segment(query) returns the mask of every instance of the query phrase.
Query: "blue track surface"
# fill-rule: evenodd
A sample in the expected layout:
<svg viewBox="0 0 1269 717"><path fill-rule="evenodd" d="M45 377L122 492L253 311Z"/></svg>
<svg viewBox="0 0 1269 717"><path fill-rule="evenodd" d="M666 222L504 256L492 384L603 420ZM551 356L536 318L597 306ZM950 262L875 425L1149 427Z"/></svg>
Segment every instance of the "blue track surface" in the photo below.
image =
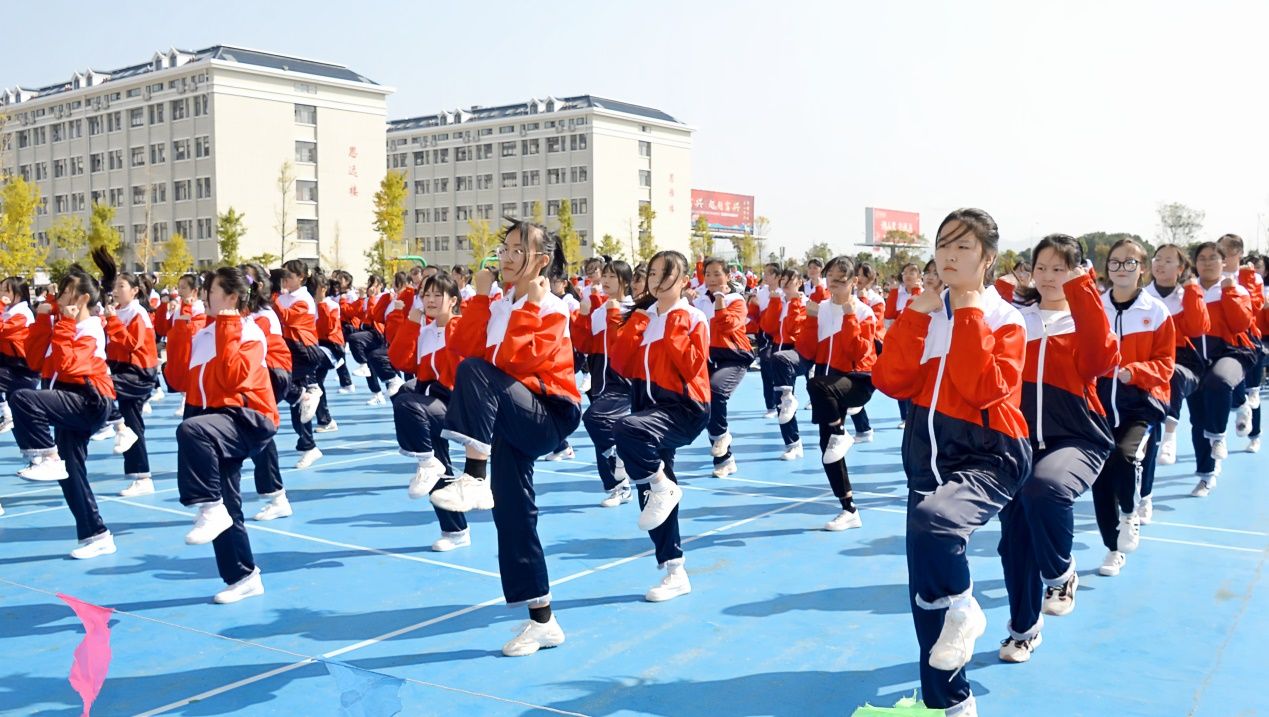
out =
<svg viewBox="0 0 1269 717"><path fill-rule="evenodd" d="M112 623L113 663L93 714L339 715L339 690L316 659L333 659L407 680L400 693L406 715L847 715L862 703L889 704L917 687L916 645L908 610L904 553L904 488L894 402L878 394L869 407L878 440L854 446L848 459L865 527L841 534L819 530L838 511L813 450L800 462L780 462L778 428L761 417L758 375L749 375L731 404L739 475L712 479L706 438L680 453L683 533L694 593L667 603L646 604L641 595L660 578L647 536L636 529L636 505L605 509L584 430L574 436L577 460L538 464L540 525L566 645L528 658L503 658L499 650L525 616L502 605L491 515L472 513L473 547L443 554L428 550L438 533L429 504L405 496L414 462L396 454L390 407L367 408L364 383L353 396L330 395L340 432L317 435L326 457L310 471L283 473L296 515L264 524L248 522L268 593L232 606L213 605L209 596L220 588L210 546L184 546L192 515L176 498L173 399L157 404L149 436L157 495L120 500L122 462L105 442L92 444L89 468L105 520L117 537L119 553L85 562L70 560L74 525L56 487L11 477L21 461L10 437L1 438L0 542L0 714L78 716L81 707L66 678L83 627L54 591L118 609ZM1048 620L1043 644L1028 665L1003 665L995 657L1008 618L993 524L970 545L976 592L990 622L969 670L982 715L1268 715L1269 697L1263 687L1268 635L1269 458L1232 453L1210 498L1193 499L1192 454L1183 436L1177 466L1161 467L1155 493L1155 524L1143 528L1143 543L1117 579L1094 574L1104 554L1092 518L1091 495L1077 505L1076 557L1082 582L1075 614ZM284 466L294 463L293 436L285 422L279 441ZM260 507L247 478L247 515ZM813 435L808 412L798 412L805 436Z"/></svg>

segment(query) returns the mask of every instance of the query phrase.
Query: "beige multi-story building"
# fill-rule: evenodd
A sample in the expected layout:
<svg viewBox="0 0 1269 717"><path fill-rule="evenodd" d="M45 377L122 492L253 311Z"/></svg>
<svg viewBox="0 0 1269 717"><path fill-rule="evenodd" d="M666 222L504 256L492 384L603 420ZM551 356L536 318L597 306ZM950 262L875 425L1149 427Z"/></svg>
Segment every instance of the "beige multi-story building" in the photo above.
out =
<svg viewBox="0 0 1269 717"><path fill-rule="evenodd" d="M466 263L471 258L467 238L472 222L486 221L496 230L503 216L530 217L533 203L541 201L548 225L554 228L560 204L568 201L585 256L591 255L598 239L608 233L620 242L626 257L634 256L638 241L640 204L650 203L655 213L652 233L659 248L687 249L690 235L692 129L661 110L585 95L575 97L538 99L495 107L477 107L389 122L387 136L387 169L405 172L407 183L406 237L412 248L438 264Z"/></svg>
<svg viewBox="0 0 1269 717"><path fill-rule="evenodd" d="M0 92L0 110L12 143L3 156L6 170L18 172L39 187L42 197L35 228L39 240L47 244L47 228L62 215L81 217L86 227L94 201L115 207L114 227L122 234L125 261L136 270L155 268L163 256L162 245L174 232L183 235L199 266L211 266L220 258L216 230L217 216L231 207L245 216L246 233L239 249L243 258L265 253L364 270L364 251L374 242L372 197L385 173L384 134L388 89L343 66L227 46L216 46L196 51L160 50L147 62L114 70L76 72L66 81L35 89L17 87ZM284 163L289 163L294 180L284 192L278 185Z"/></svg>

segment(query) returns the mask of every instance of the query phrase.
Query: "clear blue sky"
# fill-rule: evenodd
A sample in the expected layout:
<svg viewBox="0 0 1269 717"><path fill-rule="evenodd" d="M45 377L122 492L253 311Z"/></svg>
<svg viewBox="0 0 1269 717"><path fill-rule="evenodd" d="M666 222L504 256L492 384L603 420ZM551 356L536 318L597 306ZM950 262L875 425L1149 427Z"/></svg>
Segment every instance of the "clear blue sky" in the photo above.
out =
<svg viewBox="0 0 1269 717"><path fill-rule="evenodd" d="M1176 200L1206 211L1205 237L1233 230L1249 240L1269 228L1268 3L1252 2L588 2L344 2L268 3L222 0L213 3L95 4L80 2L25 3L5 8L6 41L0 44L0 86L51 84L85 68L106 69L145 60L158 48L234 44L338 62L398 90L389 101L390 118L553 95L590 93L661 108L695 127L694 187L755 194L758 212L772 218L772 237L796 252L820 240L841 251L862 238L864 206L918 210L927 232L956 205L981 205L998 219L1006 245L1021 248L1047 232L1128 231L1154 237L1158 203Z"/></svg>

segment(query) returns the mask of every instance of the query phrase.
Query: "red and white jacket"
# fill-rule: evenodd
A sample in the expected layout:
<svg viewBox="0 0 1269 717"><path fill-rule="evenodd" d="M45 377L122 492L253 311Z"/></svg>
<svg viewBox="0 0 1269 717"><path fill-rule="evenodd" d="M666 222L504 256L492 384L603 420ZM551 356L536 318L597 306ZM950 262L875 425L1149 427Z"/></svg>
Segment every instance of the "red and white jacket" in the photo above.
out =
<svg viewBox="0 0 1269 717"><path fill-rule="evenodd" d="M798 341L797 347L799 354L827 372L834 371L841 373L871 373L876 361L875 337L878 324L872 308L861 301L854 301L854 312L847 312L844 304L837 304L830 299L818 303L817 315L808 317Z"/></svg>
<svg viewBox="0 0 1269 717"><path fill-rule="evenodd" d="M1171 379L1174 371L1176 342L1175 329L1168 307L1145 290L1140 290L1131 305L1121 312L1115 305L1110 291L1104 292L1102 299L1104 310L1119 344L1119 361L1098 383L1099 394L1110 414L1111 426L1117 427L1126 421L1142 420L1152 423L1163 421L1171 399ZM1123 369L1129 370L1131 376L1127 385L1119 381L1118 373Z"/></svg>
<svg viewBox="0 0 1269 717"><path fill-rule="evenodd" d="M761 328L771 339L775 346L794 346L806 320L805 300L802 296L788 301L782 292L772 296L761 318Z"/></svg>
<svg viewBox="0 0 1269 717"><path fill-rule="evenodd" d="M317 327L317 336L319 341L325 341L342 347L345 342L342 327L340 304L335 298L328 296L318 303Z"/></svg>
<svg viewBox="0 0 1269 717"><path fill-rule="evenodd" d="M207 324L207 317L203 303L196 299L192 304L181 301L179 312L173 319L167 337L167 358L163 368L164 376L170 387L179 392L185 392L186 388L183 382L186 372L173 369L188 364L193 336Z"/></svg>
<svg viewBox="0 0 1269 717"><path fill-rule="evenodd" d="M107 399L114 399L116 395L114 384L106 363L106 339L103 324L99 317L90 317L81 322L65 317L59 317L53 327L48 356L45 361L45 370L54 384L88 385L98 394Z"/></svg>
<svg viewBox="0 0 1269 717"><path fill-rule="evenodd" d="M1210 363L1229 354L1248 354L1252 349L1249 331L1253 322L1252 304L1249 292L1243 286L1236 284L1227 288L1219 282L1204 290L1204 299L1210 319L1209 330L1195 342L1201 356Z"/></svg>
<svg viewBox="0 0 1269 717"><path fill-rule="evenodd" d="M144 370L155 369L158 365L158 357L155 334L150 314L137 299L127 305L118 308L115 316L107 317L105 321L105 329L108 340L106 351L108 361L130 364Z"/></svg>
<svg viewBox="0 0 1269 717"><path fill-rule="evenodd" d="M753 360L753 350L747 334L748 316L744 297L736 293L723 294L724 309L718 310L715 300L707 293L702 293L693 303L694 307L701 312L708 322L709 350L710 361L715 364L750 364Z"/></svg>
<svg viewBox="0 0 1269 717"><path fill-rule="evenodd" d="M829 298L829 292L827 286L827 280L822 277L818 281L814 281L807 279L804 283L803 291L809 303L819 303Z"/></svg>
<svg viewBox="0 0 1269 717"><path fill-rule="evenodd" d="M1031 456L1027 424L1021 410L1022 374L1026 351L1026 330L1019 312L994 292L984 291L981 307L966 307L952 311L945 291L942 309L929 315L907 308L887 333L886 349L874 364L872 379L875 387L893 398L912 400L913 408L907 422L903 462L910 489L927 494L937 488L949 474L961 470L987 471L1011 494L1031 472Z"/></svg>
<svg viewBox="0 0 1269 717"><path fill-rule="evenodd" d="M0 354L11 360L16 360L22 363L26 364L26 343L31 326L35 321L34 315L27 302L21 301L5 307L3 312L0 316Z"/></svg>
<svg viewBox="0 0 1269 717"><path fill-rule="evenodd" d="M254 320L247 316L213 317L213 318L192 337L189 360L173 371L186 386L185 397L187 404L205 409L226 408L247 408L262 414L271 421L275 427L279 425L279 415L270 377L266 364L267 343L264 335Z"/></svg>
<svg viewBox="0 0 1269 717"><path fill-rule="evenodd" d="M897 288L890 291L887 296L883 313L884 327L892 325L899 315L911 302L914 298L922 293L922 286L918 284L911 292L905 285L901 285Z"/></svg>
<svg viewBox="0 0 1269 717"><path fill-rule="evenodd" d="M279 369L289 373L293 366L291 352L285 341L280 320L274 310L270 306L248 315L261 330L266 340L266 367L270 369Z"/></svg>
<svg viewBox="0 0 1269 717"><path fill-rule="evenodd" d="M1161 303L1168 309L1174 328L1175 349L1187 348L1197 350L1193 340L1204 335L1210 330L1210 319L1204 299L1204 292L1198 284L1190 284L1174 287L1165 297L1156 283L1152 282L1143 290Z"/></svg>
<svg viewBox="0 0 1269 717"><path fill-rule="evenodd" d="M275 310L282 325L283 335L286 340L305 346L316 346L318 341L317 326L318 309L317 303L306 287L302 286L293 291L280 293L274 300Z"/></svg>
<svg viewBox="0 0 1269 717"><path fill-rule="evenodd" d="M435 382L449 390L453 391L457 367L464 358L450 347L462 323L462 316L453 316L444 328L424 317L425 324L407 320L400 326L387 350L388 359L396 369L414 375L420 387L429 382Z"/></svg>
<svg viewBox="0 0 1269 717"><path fill-rule="evenodd" d="M613 352L617 371L633 381L632 406L636 411L655 405L680 404L697 413L708 412L711 398L708 368L709 346L708 322L703 314L684 299L680 300L662 315L655 302L649 309L632 313L619 330Z"/></svg>
<svg viewBox="0 0 1269 717"><path fill-rule="evenodd" d="M576 403L580 403L574 372L573 346L570 337L568 312L563 302L548 292L540 304L528 302L527 297L516 297L513 289L509 289L499 300L477 295L471 299L463 316L466 330L454 336L453 348L463 356L483 358L524 385L535 394L566 398Z"/></svg>

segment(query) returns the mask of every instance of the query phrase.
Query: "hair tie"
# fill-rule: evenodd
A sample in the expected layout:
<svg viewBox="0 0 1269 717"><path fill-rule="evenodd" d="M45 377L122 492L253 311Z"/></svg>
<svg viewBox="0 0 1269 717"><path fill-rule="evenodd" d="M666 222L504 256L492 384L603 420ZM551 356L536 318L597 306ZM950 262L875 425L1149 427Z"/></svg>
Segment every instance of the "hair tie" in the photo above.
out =
<svg viewBox="0 0 1269 717"><path fill-rule="evenodd" d="M246 274L245 277L247 282L249 286L253 286L255 282L254 278L251 274Z"/></svg>

